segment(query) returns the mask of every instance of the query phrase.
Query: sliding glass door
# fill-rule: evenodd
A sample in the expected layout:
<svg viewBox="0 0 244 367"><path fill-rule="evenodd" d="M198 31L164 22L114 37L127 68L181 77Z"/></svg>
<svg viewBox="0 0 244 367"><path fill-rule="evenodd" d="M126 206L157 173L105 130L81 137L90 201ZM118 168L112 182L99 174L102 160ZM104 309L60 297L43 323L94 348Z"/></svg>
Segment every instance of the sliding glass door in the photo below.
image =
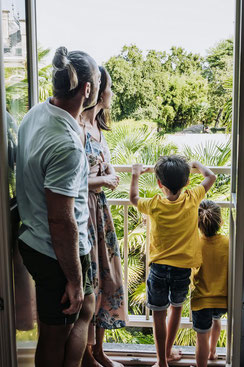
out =
<svg viewBox="0 0 244 367"><path fill-rule="evenodd" d="M19 289L14 281L16 270L13 266L13 260L16 249L16 239L19 219L16 202L15 169L15 164L17 141L17 133L18 127L24 115L38 100L37 76L36 33L35 0L0 0L0 7L1 14L0 23L0 94L0 367L17 367L16 332L16 319L19 324L18 309L18 297L15 297Z"/></svg>

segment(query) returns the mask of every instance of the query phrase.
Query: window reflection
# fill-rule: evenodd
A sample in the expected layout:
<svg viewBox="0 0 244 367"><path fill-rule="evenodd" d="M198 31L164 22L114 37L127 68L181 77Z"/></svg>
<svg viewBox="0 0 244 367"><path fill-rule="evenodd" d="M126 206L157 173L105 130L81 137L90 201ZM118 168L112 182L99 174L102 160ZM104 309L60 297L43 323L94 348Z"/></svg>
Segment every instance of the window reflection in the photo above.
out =
<svg viewBox="0 0 244 367"><path fill-rule="evenodd" d="M35 290L31 279L23 264L16 244L19 222L16 200L16 186L15 177L16 159L17 137L18 126L29 109L28 102L27 56L26 31L25 0L2 0L2 24L4 48L4 64L6 97L6 109L8 152L9 176L9 189L11 213L11 229L14 276L16 322L17 332L17 341L30 339L32 334L36 339L36 329L27 334L22 330L30 330L34 326L33 321L36 320L35 309Z"/></svg>
<svg viewBox="0 0 244 367"><path fill-rule="evenodd" d="M17 138L17 125L14 119L10 114L10 113L6 112L7 128L7 132L8 152L9 176L9 193L10 197L13 201L16 195L15 178L15 168L16 158Z"/></svg>
<svg viewBox="0 0 244 367"><path fill-rule="evenodd" d="M7 123L9 171L9 190L11 202L13 201L16 193L15 180L15 156L17 141L17 127L28 110L28 91L27 68L26 39L25 5L25 0L14 1L12 0L2 0L2 26L3 32L4 54L5 85L6 89Z"/></svg>
<svg viewBox="0 0 244 367"><path fill-rule="evenodd" d="M5 73L6 99L7 109L19 125L25 113L28 111L28 91L27 70L26 41L25 1L22 1L3 0L2 11L3 40L4 46L4 61Z"/></svg>

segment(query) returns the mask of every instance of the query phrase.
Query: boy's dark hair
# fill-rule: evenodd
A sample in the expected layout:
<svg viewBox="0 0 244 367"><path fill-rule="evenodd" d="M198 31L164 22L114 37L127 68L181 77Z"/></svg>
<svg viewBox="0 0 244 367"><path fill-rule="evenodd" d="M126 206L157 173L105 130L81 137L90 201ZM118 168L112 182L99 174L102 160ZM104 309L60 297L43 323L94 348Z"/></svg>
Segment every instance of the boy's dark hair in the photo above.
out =
<svg viewBox="0 0 244 367"><path fill-rule="evenodd" d="M198 226L200 230L206 237L210 237L215 235L219 230L221 225L222 220L221 217L221 210L219 206L214 202L210 200L203 200L200 204L198 212L199 214Z"/></svg>
<svg viewBox="0 0 244 367"><path fill-rule="evenodd" d="M190 172L190 167L185 157L174 155L169 156L164 156L160 157L154 168L157 179L161 182L161 184L168 188L174 195L187 184Z"/></svg>

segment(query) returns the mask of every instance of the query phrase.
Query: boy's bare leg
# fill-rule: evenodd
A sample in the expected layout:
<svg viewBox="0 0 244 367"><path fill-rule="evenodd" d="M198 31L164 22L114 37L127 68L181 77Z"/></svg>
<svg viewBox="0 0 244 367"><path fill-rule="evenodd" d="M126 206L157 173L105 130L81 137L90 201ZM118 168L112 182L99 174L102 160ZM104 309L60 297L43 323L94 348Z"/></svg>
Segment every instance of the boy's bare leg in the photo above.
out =
<svg viewBox="0 0 244 367"><path fill-rule="evenodd" d="M153 326L155 343L157 354L157 363L152 367L168 367L168 365L166 355L166 345L167 331L166 322L167 310L162 310L164 311L153 311Z"/></svg>
<svg viewBox="0 0 244 367"><path fill-rule="evenodd" d="M211 330L210 337L210 352L208 358L208 359L213 360L219 359L217 354L216 351L217 342L219 338L221 330L221 321L220 319L218 320L213 320L213 326Z"/></svg>
<svg viewBox="0 0 244 367"><path fill-rule="evenodd" d="M179 328L181 317L182 310L182 306L178 307L175 307L171 305L169 311L167 329L167 335L166 350L166 354L168 362L171 361L176 361L181 359L182 357L181 352L176 350L172 350L172 348L176 335L177 332Z"/></svg>
<svg viewBox="0 0 244 367"><path fill-rule="evenodd" d="M209 342L210 332L206 332L208 333L197 333L196 353L196 357L197 367L207 367L209 352Z"/></svg>
<svg viewBox="0 0 244 367"><path fill-rule="evenodd" d="M94 313L95 298L94 294L89 294L91 295L85 296L81 311L80 312L79 319L76 321L67 341L65 351L65 357L63 367L80 367L82 358L87 344L88 330L89 325L91 320Z"/></svg>
<svg viewBox="0 0 244 367"><path fill-rule="evenodd" d="M98 327L96 329L96 345L93 346L93 355L96 361L102 365L104 367L123 367L123 365L122 364L112 360L104 353L103 348L103 343L105 331L105 329Z"/></svg>

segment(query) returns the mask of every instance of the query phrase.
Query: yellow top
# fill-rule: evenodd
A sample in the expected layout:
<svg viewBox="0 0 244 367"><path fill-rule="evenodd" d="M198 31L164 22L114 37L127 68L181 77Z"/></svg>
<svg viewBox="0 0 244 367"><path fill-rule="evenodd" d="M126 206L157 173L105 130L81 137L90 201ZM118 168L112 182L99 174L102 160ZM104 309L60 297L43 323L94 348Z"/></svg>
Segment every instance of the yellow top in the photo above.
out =
<svg viewBox="0 0 244 367"><path fill-rule="evenodd" d="M192 310L196 311L205 308L227 308L228 262L228 258L229 238L223 235L218 234L211 237L201 237L200 244L202 251L202 257L203 261L201 267L198 269L194 270L193 279L193 287L191 303Z"/></svg>
<svg viewBox="0 0 244 367"><path fill-rule="evenodd" d="M186 268L199 267L201 263L201 252L199 246L198 217L198 208L201 201L205 195L205 190L203 186L199 185L193 189L184 191L176 201L170 201L159 194L149 199L144 199L140 198L138 202L138 211L150 215L151 226L150 237L149 262L169 265L177 267Z"/></svg>

